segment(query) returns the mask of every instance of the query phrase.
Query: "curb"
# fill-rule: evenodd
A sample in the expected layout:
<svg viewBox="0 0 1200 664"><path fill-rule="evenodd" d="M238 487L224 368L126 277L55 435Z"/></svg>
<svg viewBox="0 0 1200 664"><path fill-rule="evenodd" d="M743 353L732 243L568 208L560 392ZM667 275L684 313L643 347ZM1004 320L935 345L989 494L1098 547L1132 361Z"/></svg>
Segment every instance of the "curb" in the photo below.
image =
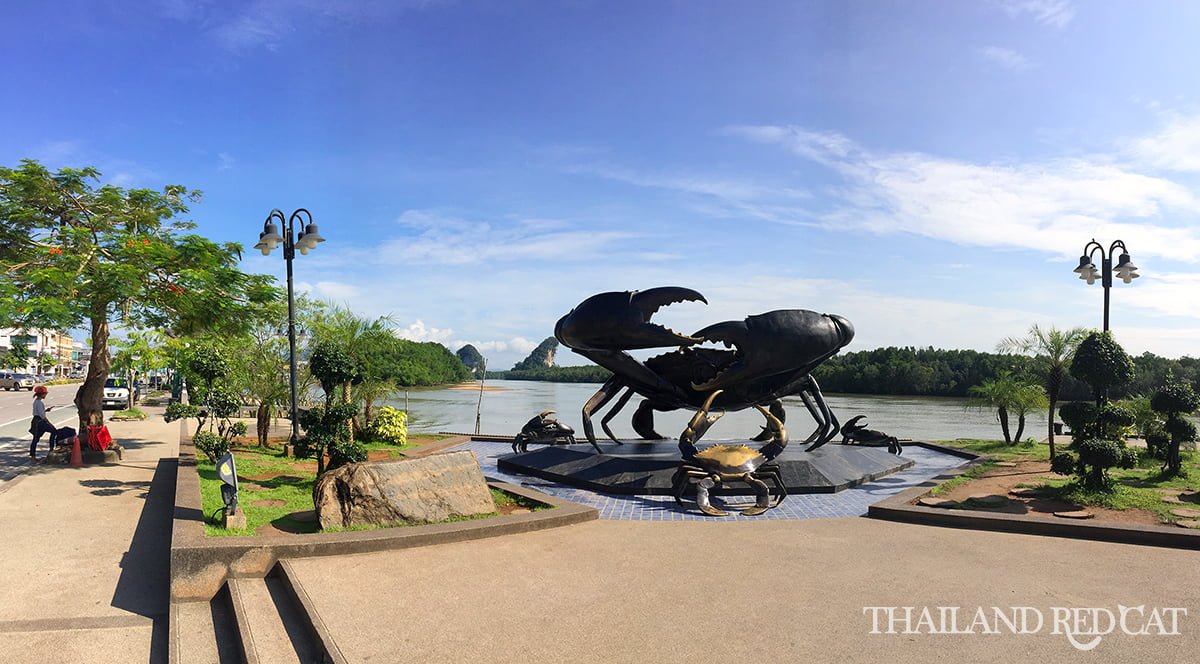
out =
<svg viewBox="0 0 1200 664"><path fill-rule="evenodd" d="M958 476L988 460L988 456L932 443L912 442L918 445L972 459L967 464L869 506L867 516L871 518L922 525L1067 538L1186 549L1200 549L1200 532L1175 527L1094 523L971 510L925 507L912 503L941 484Z"/></svg>
<svg viewBox="0 0 1200 664"><path fill-rule="evenodd" d="M440 544L520 533L574 524L599 518L598 510L541 493L532 489L489 479L488 485L548 505L555 509L469 521L373 530L292 535L208 537L205 533L195 453L184 422L180 424L180 446L170 558L170 598L172 602L210 600L230 577L264 577L281 559L354 554Z"/></svg>

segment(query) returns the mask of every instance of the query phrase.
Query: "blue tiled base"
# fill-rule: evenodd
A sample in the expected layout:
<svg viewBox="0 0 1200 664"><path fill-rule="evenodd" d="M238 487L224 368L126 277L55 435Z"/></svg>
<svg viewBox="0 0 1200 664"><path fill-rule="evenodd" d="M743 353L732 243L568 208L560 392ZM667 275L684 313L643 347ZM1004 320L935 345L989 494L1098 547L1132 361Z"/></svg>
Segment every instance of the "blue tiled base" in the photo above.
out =
<svg viewBox="0 0 1200 664"><path fill-rule="evenodd" d="M531 487L548 494L599 509L600 518L631 520L703 520L827 518L863 516L872 504L966 463L965 459L914 445L906 446L902 456L913 461L914 465L907 469L866 484L831 494L797 494L789 496L780 506L756 517L744 517L736 513L726 517L709 517L698 512L690 499L679 506L671 496L632 496L608 495L562 485L537 478L510 474L497 469L496 461L500 456L511 454L511 447L505 443L472 441L455 448L473 450L485 475L512 483ZM717 496L712 501L718 508L727 503L746 504L754 499L750 496L732 496L727 499Z"/></svg>

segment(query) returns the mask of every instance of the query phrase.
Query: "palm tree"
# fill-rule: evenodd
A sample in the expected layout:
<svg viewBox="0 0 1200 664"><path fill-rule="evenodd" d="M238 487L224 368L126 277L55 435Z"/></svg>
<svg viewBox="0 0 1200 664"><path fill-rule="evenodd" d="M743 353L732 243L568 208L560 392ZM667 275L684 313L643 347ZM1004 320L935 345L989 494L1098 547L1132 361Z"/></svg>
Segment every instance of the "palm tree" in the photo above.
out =
<svg viewBox="0 0 1200 664"><path fill-rule="evenodd" d="M995 379L987 380L979 385L970 387L968 391L975 406L982 408L994 409L1001 427L1006 444L1011 444L1013 440L1010 432L1009 419L1009 409L1016 405L1021 387L1021 383L1007 371L1000 371ZM1022 415L1021 423L1022 429L1024 420Z"/></svg>
<svg viewBox="0 0 1200 664"><path fill-rule="evenodd" d="M368 341L375 337L392 335L388 326L394 322L390 316L381 317L375 320L360 317L347 308L330 303L326 303L315 312L310 323L314 343L325 342L335 343L356 361L360 368L365 368L365 358L359 357L359 352L362 348L372 346ZM367 376L362 376L360 391L370 404L367 408L367 418L375 400L386 396L395 390L394 385L384 380L380 385L378 381L367 380ZM353 382L347 381L342 384L342 403L351 403ZM352 419L348 424L352 441L356 422Z"/></svg>
<svg viewBox="0 0 1200 664"><path fill-rule="evenodd" d="M1048 440L1051 459L1055 454L1054 423L1056 406L1062 384L1077 348L1090 331L1085 328L1078 327L1067 330L1060 330L1052 326L1044 329L1035 323L1024 338L1009 337L1002 340L997 346L998 352L1005 353L1031 354L1036 356L1039 373L1041 374L1048 399Z"/></svg>

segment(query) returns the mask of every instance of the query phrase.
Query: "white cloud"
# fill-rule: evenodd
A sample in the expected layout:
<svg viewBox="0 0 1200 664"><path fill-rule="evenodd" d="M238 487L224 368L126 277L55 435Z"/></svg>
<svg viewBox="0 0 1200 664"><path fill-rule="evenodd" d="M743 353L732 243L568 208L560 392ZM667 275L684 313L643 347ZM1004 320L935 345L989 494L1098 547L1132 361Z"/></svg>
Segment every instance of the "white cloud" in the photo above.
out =
<svg viewBox="0 0 1200 664"><path fill-rule="evenodd" d="M475 347L481 354L492 353L521 353L526 354L536 348L537 344L523 337L514 337L506 341L502 340L476 341L458 340L452 342L447 346L456 351L469 344Z"/></svg>
<svg viewBox="0 0 1200 664"><path fill-rule="evenodd" d="M871 153L840 135L820 134L797 127L740 127L737 133L757 141L778 144L840 172L851 186L840 193L841 203L823 218L830 227L841 229L863 229L882 234L905 232L966 245L1028 248L1070 256L1089 237L1121 237L1140 254L1190 261L1200 260L1200 231L1186 223L1200 212L1200 204L1187 188L1173 181L1139 173L1105 155L1024 163L978 164L916 152ZM1167 212L1175 224L1166 224Z"/></svg>
<svg viewBox="0 0 1200 664"><path fill-rule="evenodd" d="M1030 67L1030 63L1024 56L1017 52L1006 48L993 46L989 46L978 49L978 53L994 63L1006 68L1013 70L1023 70Z"/></svg>
<svg viewBox="0 0 1200 664"><path fill-rule="evenodd" d="M1153 313L1173 316L1190 317L1200 319L1200 282L1200 273L1147 273L1137 279L1128 287L1120 283L1114 284L1114 290L1122 291L1116 297L1121 297L1121 307L1131 307ZM1130 288L1128 295L1123 292ZM1144 269L1138 271L1146 273Z"/></svg>
<svg viewBox="0 0 1200 664"><path fill-rule="evenodd" d="M312 290L313 295L321 299L325 299L340 302L351 299L359 295L359 290L356 286L349 284L331 281L318 281Z"/></svg>
<svg viewBox="0 0 1200 664"><path fill-rule="evenodd" d="M399 338L421 342L427 342L432 341L448 345L455 332L450 328L445 329L427 326L422 320L418 319L406 327L393 329L393 334Z"/></svg>
<svg viewBox="0 0 1200 664"><path fill-rule="evenodd" d="M1026 15L1031 16L1034 20L1043 25L1060 29L1065 28L1073 19L1075 15L1075 9L1071 0L993 0L1011 17L1016 18Z"/></svg>
<svg viewBox="0 0 1200 664"><path fill-rule="evenodd" d="M634 237L632 232L583 229L552 220L540 219L524 219L502 224L472 221L428 211L408 210L400 216L398 223L418 231L417 235L394 238L384 242L372 253L378 261L390 262L403 255L405 264L462 265L484 266L494 263L541 261L582 260L603 256L611 244Z"/></svg>
<svg viewBox="0 0 1200 664"><path fill-rule="evenodd" d="M1200 171L1200 114L1188 115L1173 114L1168 116L1167 124L1158 132L1131 142L1128 147L1129 152L1141 162L1153 168L1176 171Z"/></svg>

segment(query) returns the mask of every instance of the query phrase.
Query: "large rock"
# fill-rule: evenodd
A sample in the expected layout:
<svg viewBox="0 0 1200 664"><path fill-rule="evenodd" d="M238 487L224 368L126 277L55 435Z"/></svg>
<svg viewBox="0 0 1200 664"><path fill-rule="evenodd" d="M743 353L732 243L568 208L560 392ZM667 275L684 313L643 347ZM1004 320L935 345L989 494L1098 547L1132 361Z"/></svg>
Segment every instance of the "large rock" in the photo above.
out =
<svg viewBox="0 0 1200 664"><path fill-rule="evenodd" d="M314 499L318 518L322 528L368 525L401 525L439 522L450 518L490 513L497 511L492 496L472 451L458 451L410 459L350 464L325 473L318 479L314 488Z"/></svg>

